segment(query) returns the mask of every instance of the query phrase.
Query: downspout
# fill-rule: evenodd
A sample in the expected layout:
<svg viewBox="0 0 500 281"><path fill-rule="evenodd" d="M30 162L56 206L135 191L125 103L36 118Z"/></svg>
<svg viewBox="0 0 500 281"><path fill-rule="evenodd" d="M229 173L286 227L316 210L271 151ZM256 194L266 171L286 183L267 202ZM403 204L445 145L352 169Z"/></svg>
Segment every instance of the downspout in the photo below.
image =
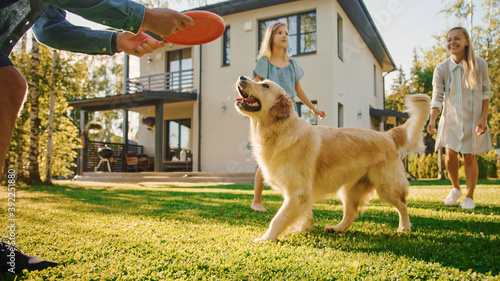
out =
<svg viewBox="0 0 500 281"><path fill-rule="evenodd" d="M199 45L199 76L198 97L198 147L198 166L197 168L198 172L201 172L201 131L202 125L201 127L202 121L201 115L202 113L202 98L201 100L202 94L202 45Z"/></svg>
<svg viewBox="0 0 500 281"><path fill-rule="evenodd" d="M385 84L385 79L386 75L387 75L393 71L394 71L394 69L390 71L383 75L383 106L382 110L385 110L386 102ZM381 119L382 119L380 126L380 131L383 132L385 131L385 127L387 119L387 118L384 114ZM396 124L397 122L397 117L396 119Z"/></svg>
<svg viewBox="0 0 500 281"><path fill-rule="evenodd" d="M385 79L386 75L387 75L397 69L392 69L392 70L383 75L383 110L385 110L386 103L385 102L386 97L385 90Z"/></svg>

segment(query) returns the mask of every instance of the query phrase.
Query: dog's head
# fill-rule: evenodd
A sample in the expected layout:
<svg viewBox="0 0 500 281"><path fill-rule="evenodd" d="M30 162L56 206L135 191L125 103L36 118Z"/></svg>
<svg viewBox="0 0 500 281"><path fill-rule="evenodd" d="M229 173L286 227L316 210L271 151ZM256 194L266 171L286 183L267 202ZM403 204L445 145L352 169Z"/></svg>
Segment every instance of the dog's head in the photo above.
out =
<svg viewBox="0 0 500 281"><path fill-rule="evenodd" d="M241 75L236 84L236 87L241 97L236 99L236 108L239 112L252 118L256 118L260 120L266 120L269 118L276 120L289 118L293 111L293 104L290 98L280 86L274 82L269 80L265 80L260 82L256 82Z"/></svg>

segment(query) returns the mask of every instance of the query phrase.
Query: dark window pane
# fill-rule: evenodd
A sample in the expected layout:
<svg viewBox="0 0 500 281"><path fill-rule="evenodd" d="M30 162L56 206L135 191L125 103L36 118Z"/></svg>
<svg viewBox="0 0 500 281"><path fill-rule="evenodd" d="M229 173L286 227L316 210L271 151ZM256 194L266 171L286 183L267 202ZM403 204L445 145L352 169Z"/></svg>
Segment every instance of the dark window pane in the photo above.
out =
<svg viewBox="0 0 500 281"><path fill-rule="evenodd" d="M286 16L259 21L259 48L262 41L266 28L277 21L286 22L288 26L289 38L289 53L292 55L298 55L302 54L313 53L317 51L316 47L317 43L316 20L316 11Z"/></svg>

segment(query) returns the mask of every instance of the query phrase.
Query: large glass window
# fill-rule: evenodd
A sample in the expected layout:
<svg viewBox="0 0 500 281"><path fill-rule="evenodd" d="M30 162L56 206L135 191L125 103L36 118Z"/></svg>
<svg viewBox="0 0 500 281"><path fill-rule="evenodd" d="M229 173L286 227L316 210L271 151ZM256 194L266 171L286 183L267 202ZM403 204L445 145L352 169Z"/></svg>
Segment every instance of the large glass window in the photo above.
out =
<svg viewBox="0 0 500 281"><path fill-rule="evenodd" d="M301 102L297 102L298 112L299 117L303 118L311 124L313 125L317 125L318 123L318 116L313 113L308 107ZM317 101L311 101L316 108L317 106Z"/></svg>
<svg viewBox="0 0 500 281"><path fill-rule="evenodd" d="M259 48L266 28L277 21L281 21L287 23L289 35L289 53L292 55L299 55L316 53L317 47L316 15L316 11L312 11L269 19L259 21Z"/></svg>
<svg viewBox="0 0 500 281"><path fill-rule="evenodd" d="M225 66L229 66L230 64L230 26L227 26L223 35L223 48L222 65Z"/></svg>
<svg viewBox="0 0 500 281"><path fill-rule="evenodd" d="M177 120L166 120L166 139L168 144L168 148L166 152L166 160L171 161L175 158L180 160L180 151L185 150L190 155L190 139L191 119L179 119Z"/></svg>

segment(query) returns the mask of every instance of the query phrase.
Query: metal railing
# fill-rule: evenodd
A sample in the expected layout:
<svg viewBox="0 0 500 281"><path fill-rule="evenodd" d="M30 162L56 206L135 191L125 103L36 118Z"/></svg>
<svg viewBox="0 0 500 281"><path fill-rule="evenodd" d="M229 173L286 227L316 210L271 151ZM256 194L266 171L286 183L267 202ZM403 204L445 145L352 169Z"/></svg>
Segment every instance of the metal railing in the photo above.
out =
<svg viewBox="0 0 500 281"><path fill-rule="evenodd" d="M168 72L146 76L142 76L140 77L127 79L127 86L126 93L135 93L145 91L160 91L183 92L189 92L193 91L193 69L186 70L177 72Z"/></svg>
<svg viewBox="0 0 500 281"><path fill-rule="evenodd" d="M94 172L96 167L100 161L100 158L98 154L98 149L105 146L113 150L113 156L111 160L110 158L111 170L113 172L123 172L128 171L124 167L125 155L124 144L120 143L102 142L94 141L87 140L85 143L82 172ZM136 155L143 155L143 145L138 145L128 144L128 151L132 151ZM107 172L108 170L106 165L102 165L99 167L99 171Z"/></svg>

